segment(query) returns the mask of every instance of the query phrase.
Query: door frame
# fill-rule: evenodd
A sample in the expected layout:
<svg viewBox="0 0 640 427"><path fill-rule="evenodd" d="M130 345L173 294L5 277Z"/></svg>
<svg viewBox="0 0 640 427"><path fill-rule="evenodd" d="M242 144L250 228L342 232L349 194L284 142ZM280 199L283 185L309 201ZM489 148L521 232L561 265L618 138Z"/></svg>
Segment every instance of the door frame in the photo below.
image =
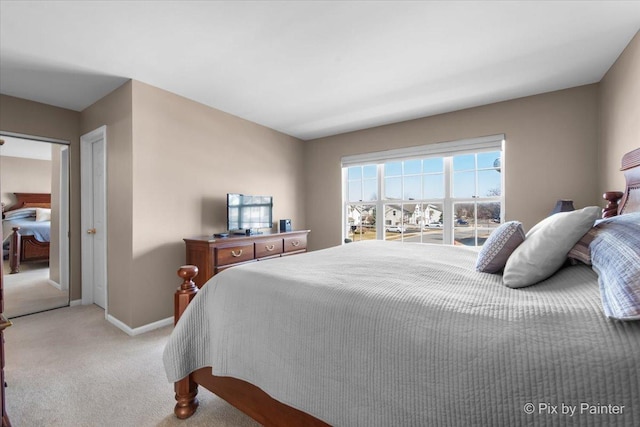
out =
<svg viewBox="0 0 640 427"><path fill-rule="evenodd" d="M67 147L66 170L61 171L61 178L65 179L65 182L61 182L61 189L64 189L60 202L60 213L61 221L65 223L66 227L60 227L59 246L60 276L60 284L61 290L66 290L68 294L69 300L66 306L70 305L71 296L70 283L70 245L71 245L69 232L70 228L70 172L69 151L71 147L70 141L53 138L6 131L0 130L0 137L5 136L41 142L63 145Z"/></svg>
<svg viewBox="0 0 640 427"><path fill-rule="evenodd" d="M85 134L80 137L81 170L81 236L82 258L81 262L82 268L82 305L93 304L94 300L93 271L93 264L88 260L93 258L93 254L88 252L88 248L93 247L92 243L89 239L92 237L84 231L92 227L93 223L89 223L89 217L91 213L93 202L93 186L88 184L93 180L93 166L92 151L87 148L89 144L97 143L101 142L104 146L103 173L105 190L104 195L103 205L106 209L102 213L104 216L104 250L105 258L103 261L105 265L105 276L107 273L107 245L106 196L106 147L107 141L106 124L94 130ZM105 291L104 299L105 303L105 318L107 318L108 308L108 277L104 277Z"/></svg>

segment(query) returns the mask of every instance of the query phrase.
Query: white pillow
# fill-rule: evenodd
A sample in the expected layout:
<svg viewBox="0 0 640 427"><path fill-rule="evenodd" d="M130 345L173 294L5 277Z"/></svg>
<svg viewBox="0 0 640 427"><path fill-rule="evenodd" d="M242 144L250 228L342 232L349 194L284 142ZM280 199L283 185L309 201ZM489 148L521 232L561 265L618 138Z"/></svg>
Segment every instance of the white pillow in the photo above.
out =
<svg viewBox="0 0 640 427"><path fill-rule="evenodd" d="M595 221L600 216L601 208L594 206L574 211L558 213L546 218L534 226L526 235L525 241L515 249L507 261L504 271L503 278L504 284L509 287L516 288L532 285L553 275L563 264L567 258L567 254L583 235L593 226Z"/></svg>
<svg viewBox="0 0 640 427"><path fill-rule="evenodd" d="M45 208L36 208L36 222L46 221L50 221L51 219L51 209Z"/></svg>

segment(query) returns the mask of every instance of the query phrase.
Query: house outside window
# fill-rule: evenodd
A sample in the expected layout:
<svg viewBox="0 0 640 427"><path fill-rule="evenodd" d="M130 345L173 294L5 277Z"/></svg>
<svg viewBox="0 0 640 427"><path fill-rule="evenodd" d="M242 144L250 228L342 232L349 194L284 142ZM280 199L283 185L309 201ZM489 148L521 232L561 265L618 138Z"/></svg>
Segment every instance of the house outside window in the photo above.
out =
<svg viewBox="0 0 640 427"><path fill-rule="evenodd" d="M485 137L346 157L342 159L344 191L343 204L344 234L345 241L357 241L379 239L406 242L439 243L481 246L489 235L504 219L504 164L503 160L504 144L504 134Z"/></svg>

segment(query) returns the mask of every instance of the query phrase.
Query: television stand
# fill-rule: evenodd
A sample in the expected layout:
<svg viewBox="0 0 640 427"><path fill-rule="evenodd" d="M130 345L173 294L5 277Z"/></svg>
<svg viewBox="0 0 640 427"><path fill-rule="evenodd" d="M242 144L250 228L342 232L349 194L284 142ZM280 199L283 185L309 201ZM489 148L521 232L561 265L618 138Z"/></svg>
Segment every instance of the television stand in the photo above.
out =
<svg viewBox="0 0 640 427"><path fill-rule="evenodd" d="M249 262L256 262L267 259L293 255L307 252L307 238L310 230L299 230L289 232L269 233L253 236L242 236L230 235L226 238L211 238L211 235L183 239L186 246L186 264L198 266L199 272L194 280L197 286L201 287L210 278L224 269Z"/></svg>

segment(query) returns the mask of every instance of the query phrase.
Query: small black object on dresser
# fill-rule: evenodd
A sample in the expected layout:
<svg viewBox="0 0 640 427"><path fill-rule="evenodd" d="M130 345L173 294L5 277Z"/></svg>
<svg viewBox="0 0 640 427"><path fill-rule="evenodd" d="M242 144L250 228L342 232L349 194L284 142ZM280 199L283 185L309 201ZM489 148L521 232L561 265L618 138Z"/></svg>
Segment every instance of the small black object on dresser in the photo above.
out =
<svg viewBox="0 0 640 427"><path fill-rule="evenodd" d="M291 219L282 219L280 220L279 231L282 232L287 232L292 231L292 226Z"/></svg>

